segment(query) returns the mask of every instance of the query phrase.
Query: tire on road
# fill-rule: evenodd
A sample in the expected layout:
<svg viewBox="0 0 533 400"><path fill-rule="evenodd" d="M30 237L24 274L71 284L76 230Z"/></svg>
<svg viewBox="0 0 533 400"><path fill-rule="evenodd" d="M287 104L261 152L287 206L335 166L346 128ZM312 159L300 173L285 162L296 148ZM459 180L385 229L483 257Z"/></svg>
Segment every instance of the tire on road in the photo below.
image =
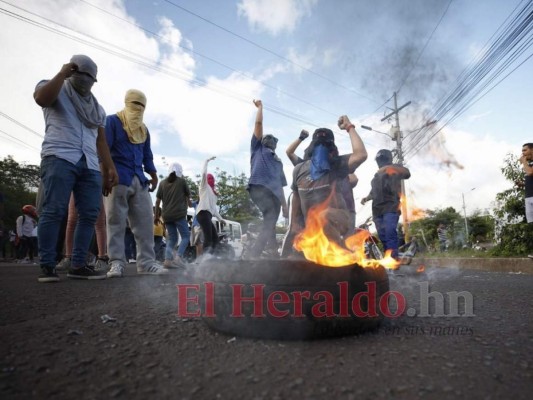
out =
<svg viewBox="0 0 533 400"><path fill-rule="evenodd" d="M205 262L199 266L197 277L200 288L200 306L205 308L206 302L213 301L214 316L202 315L204 321L211 329L231 335L267 339L294 340L306 340L351 335L377 328L384 317L379 306L381 296L389 290L388 274L383 267L373 268L363 268L357 265L342 267L324 267L305 260L282 260L272 260L238 261L223 263L218 260ZM288 314L281 317L275 315L269 307L269 299L280 299L284 296L287 301L275 303L275 310ZM309 299L296 300L294 292L309 293ZM359 313L353 313L352 300L358 297ZM244 298L258 298L257 302L250 301L238 302L237 294ZM322 311L329 310L333 310L333 315L324 316ZM215 289L211 292L205 290L207 282ZM234 308L236 303L241 304L241 315ZM301 303L301 313L296 307ZM341 295L341 286L346 288ZM367 307L375 305L372 311ZM254 307L257 315L253 315Z"/></svg>

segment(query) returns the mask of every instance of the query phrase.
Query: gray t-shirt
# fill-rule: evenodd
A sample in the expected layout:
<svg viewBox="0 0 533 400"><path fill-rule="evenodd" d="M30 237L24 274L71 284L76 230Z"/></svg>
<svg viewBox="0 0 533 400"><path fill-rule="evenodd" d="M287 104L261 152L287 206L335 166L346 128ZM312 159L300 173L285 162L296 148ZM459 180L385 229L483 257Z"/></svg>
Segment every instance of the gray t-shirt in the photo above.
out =
<svg viewBox="0 0 533 400"><path fill-rule="evenodd" d="M293 169L293 181L291 189L298 192L300 198L302 211L305 219L310 208L321 203L327 199L337 180L341 178L345 178L349 173L348 166L348 162L350 155L344 155L335 158L331 164L332 166L331 171L318 179L313 181L311 178L311 159L300 163ZM346 209L346 204L340 190L337 190L330 204L330 208Z"/></svg>

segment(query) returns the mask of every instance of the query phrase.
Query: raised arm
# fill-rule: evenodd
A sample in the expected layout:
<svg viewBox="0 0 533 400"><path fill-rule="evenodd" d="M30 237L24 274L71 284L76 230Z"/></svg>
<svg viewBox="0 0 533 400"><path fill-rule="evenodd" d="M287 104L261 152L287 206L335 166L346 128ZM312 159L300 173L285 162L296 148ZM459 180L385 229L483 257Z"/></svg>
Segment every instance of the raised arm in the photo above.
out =
<svg viewBox="0 0 533 400"><path fill-rule="evenodd" d="M62 87L64 80L70 77L79 67L74 63L68 63L63 65L60 71L49 81L35 90L33 97L37 104L42 107L50 107L56 100Z"/></svg>
<svg viewBox="0 0 533 400"><path fill-rule="evenodd" d="M263 108L262 101L260 100L253 100L254 105L257 107L257 112L255 121L254 134L257 140L261 141L261 140L263 136Z"/></svg>
<svg viewBox="0 0 533 400"><path fill-rule="evenodd" d="M348 164L349 172L353 173L357 167L363 163L367 158L368 155L365 146L357 132L356 133L355 127L350 121L346 115L344 115L339 118L338 123L339 128L347 131L349 135L352 146L352 153L349 158Z"/></svg>
<svg viewBox="0 0 533 400"><path fill-rule="evenodd" d="M309 136L309 132L305 130L302 130L298 138L289 145L286 150L286 154L294 166L295 165L300 161L300 157L299 157L294 154L299 145Z"/></svg>

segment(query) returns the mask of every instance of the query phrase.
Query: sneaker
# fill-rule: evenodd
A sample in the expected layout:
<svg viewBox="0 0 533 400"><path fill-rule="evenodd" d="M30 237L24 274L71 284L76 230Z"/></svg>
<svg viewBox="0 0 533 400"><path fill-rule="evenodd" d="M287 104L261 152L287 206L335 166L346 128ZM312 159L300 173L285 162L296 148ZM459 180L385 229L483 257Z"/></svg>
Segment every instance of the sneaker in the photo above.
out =
<svg viewBox="0 0 533 400"><path fill-rule="evenodd" d="M529 254L528 257L528 258L533 259L533 254Z"/></svg>
<svg viewBox="0 0 533 400"><path fill-rule="evenodd" d="M135 264L136 263L136 259L129 259L128 262L130 264Z"/></svg>
<svg viewBox="0 0 533 400"><path fill-rule="evenodd" d="M71 258L69 257L64 257L56 266L56 270L59 271L65 271L69 269L71 265Z"/></svg>
<svg viewBox="0 0 533 400"><path fill-rule="evenodd" d="M94 269L97 271L107 271L108 267L108 257L98 257L95 263L95 265Z"/></svg>
<svg viewBox="0 0 533 400"><path fill-rule="evenodd" d="M137 272L138 274L159 275L168 273L169 271L160 264L156 263L154 263L146 267L137 267Z"/></svg>
<svg viewBox="0 0 533 400"><path fill-rule="evenodd" d="M178 257L174 260L165 260L163 266L164 268L171 269L181 269L185 268L185 265L181 258Z"/></svg>
<svg viewBox="0 0 533 400"><path fill-rule="evenodd" d="M108 278L121 277L123 276L124 266L121 262L113 261L111 263L109 271L107 272L107 276Z"/></svg>
<svg viewBox="0 0 533 400"><path fill-rule="evenodd" d="M93 280L106 279L106 274L102 271L95 271L94 267L86 265L84 266L76 268L71 266L68 270L67 277L74 279L82 279Z"/></svg>
<svg viewBox="0 0 533 400"><path fill-rule="evenodd" d="M59 277L55 271L55 267L51 267L41 266L42 273L38 278L38 282L44 283L55 282L59 282Z"/></svg>

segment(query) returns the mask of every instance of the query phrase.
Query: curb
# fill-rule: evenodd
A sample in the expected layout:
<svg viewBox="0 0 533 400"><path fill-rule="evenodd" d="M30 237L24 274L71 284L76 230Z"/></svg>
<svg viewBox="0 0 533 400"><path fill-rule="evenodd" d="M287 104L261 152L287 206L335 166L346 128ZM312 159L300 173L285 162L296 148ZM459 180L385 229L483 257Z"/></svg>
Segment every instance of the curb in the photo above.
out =
<svg viewBox="0 0 533 400"><path fill-rule="evenodd" d="M436 258L414 257L410 265L424 265L427 267L432 267L455 268L471 270L478 270L494 272L514 273L533 274L533 259L525 258Z"/></svg>

